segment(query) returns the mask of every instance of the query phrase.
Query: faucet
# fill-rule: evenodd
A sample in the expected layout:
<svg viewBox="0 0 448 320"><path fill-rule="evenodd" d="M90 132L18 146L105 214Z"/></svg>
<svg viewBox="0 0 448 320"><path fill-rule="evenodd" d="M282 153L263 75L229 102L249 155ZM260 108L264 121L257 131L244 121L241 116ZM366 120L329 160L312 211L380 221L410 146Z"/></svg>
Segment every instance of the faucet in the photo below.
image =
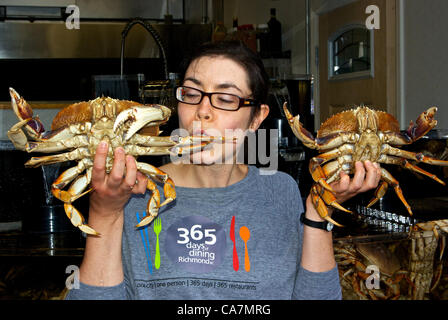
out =
<svg viewBox="0 0 448 320"><path fill-rule="evenodd" d="M125 41L127 35L130 30L134 25L139 24L143 26L150 34L158 45L163 61L163 66L165 78L167 81L169 77L168 74L168 70L166 52L161 38L159 34L148 22L141 18L137 17L132 19L125 27L122 32L121 52L120 59L120 75L123 76L124 59Z"/></svg>

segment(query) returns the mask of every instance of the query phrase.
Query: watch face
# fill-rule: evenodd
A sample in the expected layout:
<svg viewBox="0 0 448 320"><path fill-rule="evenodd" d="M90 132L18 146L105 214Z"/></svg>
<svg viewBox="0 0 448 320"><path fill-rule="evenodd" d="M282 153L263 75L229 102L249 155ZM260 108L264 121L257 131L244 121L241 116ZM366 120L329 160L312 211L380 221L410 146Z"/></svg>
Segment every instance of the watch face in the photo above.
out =
<svg viewBox="0 0 448 320"><path fill-rule="evenodd" d="M334 227L333 223L328 222L327 225L327 231L332 231L333 227Z"/></svg>

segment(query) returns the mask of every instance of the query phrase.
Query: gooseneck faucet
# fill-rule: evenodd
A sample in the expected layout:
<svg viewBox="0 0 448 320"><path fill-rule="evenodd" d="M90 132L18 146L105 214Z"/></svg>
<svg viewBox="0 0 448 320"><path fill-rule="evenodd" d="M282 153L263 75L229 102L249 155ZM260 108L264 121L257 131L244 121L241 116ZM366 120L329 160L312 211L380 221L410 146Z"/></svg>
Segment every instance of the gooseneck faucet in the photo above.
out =
<svg viewBox="0 0 448 320"><path fill-rule="evenodd" d="M120 59L120 75L123 76L124 63L124 59L125 41L127 35L130 30L134 25L139 24L141 25L148 31L155 41L159 48L159 50L163 60L163 68L164 72L165 80L168 80L168 67L167 62L166 51L164 47L163 42L159 34L148 22L141 18L136 17L132 19L125 27L122 32L121 52Z"/></svg>

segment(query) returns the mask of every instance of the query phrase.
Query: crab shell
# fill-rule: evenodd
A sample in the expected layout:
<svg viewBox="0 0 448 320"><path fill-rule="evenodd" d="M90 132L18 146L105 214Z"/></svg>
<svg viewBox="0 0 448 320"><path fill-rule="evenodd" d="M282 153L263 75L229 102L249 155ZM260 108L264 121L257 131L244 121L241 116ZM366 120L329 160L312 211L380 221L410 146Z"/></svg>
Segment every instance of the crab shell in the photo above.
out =
<svg viewBox="0 0 448 320"><path fill-rule="evenodd" d="M351 109L334 115L325 121L321 126L317 133L317 138L322 138L342 132L359 132L359 126L358 119L356 115L356 109ZM400 127L399 123L395 117L390 114L383 111L373 110L376 118L376 123L378 126L378 131L385 132L393 132L400 133Z"/></svg>
<svg viewBox="0 0 448 320"><path fill-rule="evenodd" d="M51 125L51 130L54 131L69 125L76 123L82 123L87 122L92 120L92 103L80 102L68 106L59 111L54 118ZM151 136L155 136L159 135L159 124L160 125L168 121L168 119L156 122L158 125L153 125L142 128L139 132L141 134ZM125 100L120 100L120 103L116 104L117 109L116 114L133 107L140 107L145 105L133 101Z"/></svg>

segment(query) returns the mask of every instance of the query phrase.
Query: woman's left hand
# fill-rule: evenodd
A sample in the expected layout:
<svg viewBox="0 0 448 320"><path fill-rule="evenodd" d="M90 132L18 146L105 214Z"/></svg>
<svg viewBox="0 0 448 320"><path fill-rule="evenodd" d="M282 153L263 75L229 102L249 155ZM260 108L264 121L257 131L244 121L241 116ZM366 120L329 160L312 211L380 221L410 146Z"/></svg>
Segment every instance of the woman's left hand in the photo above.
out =
<svg viewBox="0 0 448 320"><path fill-rule="evenodd" d="M381 175L381 169L378 163L373 163L369 161L365 161L364 163L357 161L355 164L355 174L351 180L349 175L341 171L340 180L329 185L334 189L335 193L338 203L342 203L359 194L375 188L377 187L380 181Z"/></svg>

